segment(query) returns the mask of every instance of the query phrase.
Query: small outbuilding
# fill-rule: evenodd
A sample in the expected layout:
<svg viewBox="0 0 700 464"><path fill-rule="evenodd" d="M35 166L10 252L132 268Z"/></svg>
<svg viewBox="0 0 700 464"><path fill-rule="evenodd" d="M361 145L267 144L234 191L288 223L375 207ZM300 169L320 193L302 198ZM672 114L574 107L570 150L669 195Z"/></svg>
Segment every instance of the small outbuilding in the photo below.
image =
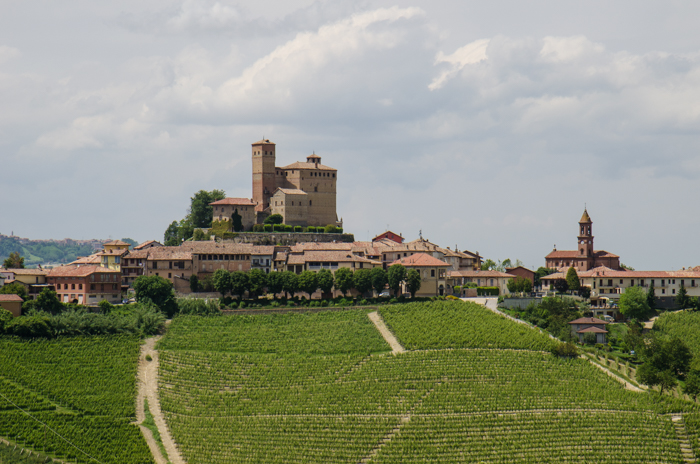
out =
<svg viewBox="0 0 700 464"><path fill-rule="evenodd" d="M14 317L19 317L21 314L21 308L24 301L21 297L15 294L0 294L0 307L9 311L13 314Z"/></svg>
<svg viewBox="0 0 700 464"><path fill-rule="evenodd" d="M596 335L596 343L604 344L607 343L607 333L606 326L609 322L593 317L583 317L570 322L572 335L577 336L580 342L583 343L585 334L592 333Z"/></svg>

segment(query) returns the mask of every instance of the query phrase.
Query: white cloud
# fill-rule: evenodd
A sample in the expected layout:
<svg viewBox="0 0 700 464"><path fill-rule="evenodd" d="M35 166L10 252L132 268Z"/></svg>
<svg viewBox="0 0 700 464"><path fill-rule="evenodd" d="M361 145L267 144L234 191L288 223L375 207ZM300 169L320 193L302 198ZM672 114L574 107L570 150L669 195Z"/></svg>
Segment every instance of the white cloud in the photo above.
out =
<svg viewBox="0 0 700 464"><path fill-rule="evenodd" d="M470 43L460 48L450 55L445 55L443 52L439 52L435 60L436 64L443 63L447 63L451 65L449 69L443 72L430 83L429 90L435 90L440 88L444 85L446 81L455 76L461 69L470 64L475 64L487 59L487 48L489 43L489 39L482 39Z"/></svg>
<svg viewBox="0 0 700 464"><path fill-rule="evenodd" d="M181 6L180 10L177 15L167 20L167 26L175 30L184 30L192 28L211 29L219 29L233 26L243 20L242 14L237 8L217 2L209 4L196 0L187 0Z"/></svg>

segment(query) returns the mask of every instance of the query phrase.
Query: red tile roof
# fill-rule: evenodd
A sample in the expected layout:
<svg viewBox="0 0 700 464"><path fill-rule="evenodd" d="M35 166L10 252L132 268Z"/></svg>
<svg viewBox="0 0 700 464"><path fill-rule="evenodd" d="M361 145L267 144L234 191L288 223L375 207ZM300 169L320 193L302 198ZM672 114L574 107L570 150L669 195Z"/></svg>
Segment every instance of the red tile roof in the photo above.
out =
<svg viewBox="0 0 700 464"><path fill-rule="evenodd" d="M15 294L0 294L0 302L21 302L25 301L22 298Z"/></svg>
<svg viewBox="0 0 700 464"><path fill-rule="evenodd" d="M31 276L42 275L47 275L48 271L43 269L8 269L6 270L13 273L16 275L27 275Z"/></svg>
<svg viewBox="0 0 700 464"><path fill-rule="evenodd" d="M82 277L90 275L94 273L112 273L121 274L120 271L110 269L94 265L68 265L54 268L49 271L48 277L63 277L67 276L72 277Z"/></svg>
<svg viewBox="0 0 700 464"><path fill-rule="evenodd" d="M597 327L592 326L581 330L577 331L577 333L608 333L608 331Z"/></svg>
<svg viewBox="0 0 700 464"><path fill-rule="evenodd" d="M210 203L210 205L215 206L224 205L247 206L254 206L258 204L247 198L225 198L220 200Z"/></svg>
<svg viewBox="0 0 700 464"><path fill-rule="evenodd" d="M269 139L262 139L262 140L255 142L251 145L265 144L274 145L276 144L272 142L271 143Z"/></svg>
<svg viewBox="0 0 700 464"><path fill-rule="evenodd" d="M569 324L593 324L598 325L603 324L607 324L609 323L605 321L597 318L591 317L583 317L585 318L580 318L576 320L569 322Z"/></svg>
<svg viewBox="0 0 700 464"><path fill-rule="evenodd" d="M545 258L548 259L563 259L580 258L582 255L576 250L554 250L548 254ZM593 257L598 258L619 258L619 256L604 250L597 250L593 252Z"/></svg>
<svg viewBox="0 0 700 464"><path fill-rule="evenodd" d="M154 244L158 244L156 245L161 246L163 245L159 242L155 240L149 240L138 245L133 248L135 250L140 250L148 246L150 246Z"/></svg>
<svg viewBox="0 0 700 464"><path fill-rule="evenodd" d="M81 257L77 258L74 262L69 263L70 265L83 264L98 264L102 261L101 260L100 256L98 254L94 254L87 257Z"/></svg>
<svg viewBox="0 0 700 464"><path fill-rule="evenodd" d="M578 273L580 278L595 278L599 277L618 278L632 278L636 279L641 278L659 278L663 279L670 278L681 278L700 279L700 271L687 270L673 271L640 271L614 270L604 266L600 266L590 270Z"/></svg>
<svg viewBox="0 0 700 464"><path fill-rule="evenodd" d="M307 195L307 193L302 190L298 189L278 188L276 192L275 193L278 191L286 195Z"/></svg>
<svg viewBox="0 0 700 464"><path fill-rule="evenodd" d="M122 241L120 240L115 240L104 244L104 246L130 246L130 244Z"/></svg>
<svg viewBox="0 0 700 464"><path fill-rule="evenodd" d="M448 275L451 277L469 277L471 278L482 277L513 278L516 278L517 276L493 270L472 270L466 269L464 270L458 270L448 271Z"/></svg>
<svg viewBox="0 0 700 464"><path fill-rule="evenodd" d="M580 221L578 222L581 223L588 223L592 222L588 213L587 214L587 209L584 209L584 211Z"/></svg>
<svg viewBox="0 0 700 464"><path fill-rule="evenodd" d="M333 168L323 165L319 163L305 162L296 162L280 168L275 168L282 170L312 170L331 171L336 172L337 170Z"/></svg>
<svg viewBox="0 0 700 464"><path fill-rule="evenodd" d="M424 253L416 253L412 255L407 257L403 257L391 263L390 266L396 264L401 264L407 267L450 267L449 264L434 257L428 254Z"/></svg>

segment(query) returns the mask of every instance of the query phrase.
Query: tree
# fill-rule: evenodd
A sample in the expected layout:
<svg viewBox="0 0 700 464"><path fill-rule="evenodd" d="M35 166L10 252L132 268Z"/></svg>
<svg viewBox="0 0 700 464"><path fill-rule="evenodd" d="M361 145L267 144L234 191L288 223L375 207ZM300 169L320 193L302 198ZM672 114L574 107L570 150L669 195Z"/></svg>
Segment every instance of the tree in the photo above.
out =
<svg viewBox="0 0 700 464"><path fill-rule="evenodd" d="M334 278L332 273L327 269L322 269L318 272L317 277L318 285L323 293L328 293L332 290L334 283Z"/></svg>
<svg viewBox="0 0 700 464"><path fill-rule="evenodd" d="M678 292L675 298L676 303L680 309L684 309L690 306L690 297L688 297L686 289L682 281Z"/></svg>
<svg viewBox="0 0 700 464"><path fill-rule="evenodd" d="M269 216L262 222L265 224L273 224L271 225L278 224L282 224L284 219L282 215L280 214L273 214Z"/></svg>
<svg viewBox="0 0 700 464"><path fill-rule="evenodd" d="M334 277L335 281L335 288L342 292L345 297L348 291L353 287L353 272L348 268L339 268L336 272Z"/></svg>
<svg viewBox="0 0 700 464"><path fill-rule="evenodd" d="M330 225L326 225L324 229L324 232L328 234L337 232L337 226L336 226L332 224L328 224Z"/></svg>
<svg viewBox="0 0 700 464"><path fill-rule="evenodd" d="M14 282L0 287L0 294L15 294L19 296L26 301L28 298L27 292L25 286L18 282Z"/></svg>
<svg viewBox="0 0 700 464"><path fill-rule="evenodd" d="M213 284L215 289L224 297L227 293L231 292L232 288L231 273L225 269L219 269L214 272L213 277Z"/></svg>
<svg viewBox="0 0 700 464"><path fill-rule="evenodd" d="M249 281L248 274L242 271L235 271L230 273L231 291L231 295L238 295L240 300L242 300L245 293L248 289L249 285Z"/></svg>
<svg viewBox="0 0 700 464"><path fill-rule="evenodd" d="M655 290L653 286L650 286L648 292L647 290L646 298L647 304L650 309L655 309L656 305L656 301Z"/></svg>
<svg viewBox="0 0 700 464"><path fill-rule="evenodd" d="M24 258L20 256L19 252L11 252L8 258L4 260L3 267L7 269L24 269Z"/></svg>
<svg viewBox="0 0 700 464"><path fill-rule="evenodd" d="M282 274L282 290L286 293L290 294L290 297L294 297L294 294L299 291L299 280L297 274L291 271L284 271Z"/></svg>
<svg viewBox="0 0 700 464"><path fill-rule="evenodd" d="M370 269L359 269L354 272L353 279L353 286L360 294L364 294L372 289L372 278Z"/></svg>
<svg viewBox="0 0 700 464"><path fill-rule="evenodd" d="M36 299L36 305L37 309L50 313L55 315L59 313L63 310L64 306L59 299L56 292L47 288L43 288L41 292Z"/></svg>
<svg viewBox="0 0 700 464"><path fill-rule="evenodd" d="M554 286L556 291L560 293L564 293L569 289L567 281L564 279L556 279L554 282Z"/></svg>
<svg viewBox="0 0 700 464"><path fill-rule="evenodd" d="M374 267L370 272L372 284L373 289L379 294L383 292L386 286L387 282L387 272L381 267Z"/></svg>
<svg viewBox="0 0 700 464"><path fill-rule="evenodd" d="M481 266L481 270L492 270L496 268L498 266L497 265L493 260L489 259L488 259L484 261Z"/></svg>
<svg viewBox="0 0 700 464"><path fill-rule="evenodd" d="M569 290L573 291L577 291L580 287L580 280L576 271L574 267L570 267L567 272L566 279L567 285Z"/></svg>
<svg viewBox="0 0 700 464"><path fill-rule="evenodd" d="M581 286L579 290L579 296L583 297L582 298L586 299L590 298L591 292L591 288L588 286Z"/></svg>
<svg viewBox="0 0 700 464"><path fill-rule="evenodd" d="M193 275L190 277L189 284L191 292L195 293L199 291L199 280L197 276L198 275Z"/></svg>
<svg viewBox="0 0 700 464"><path fill-rule="evenodd" d="M124 242L129 244L130 246L130 248L132 248L138 245L138 242L130 238L122 238L121 240Z"/></svg>
<svg viewBox="0 0 700 464"><path fill-rule="evenodd" d="M630 271L634 271L635 269L633 267L625 265L624 263L621 263L620 266L622 269Z"/></svg>
<svg viewBox="0 0 700 464"><path fill-rule="evenodd" d="M640 286L626 288L624 293L620 297L619 302L620 312L626 317L630 319L637 319L642 320L646 318L650 310L650 309L647 303L647 298L646 294Z"/></svg>
<svg viewBox="0 0 700 464"><path fill-rule="evenodd" d="M164 246L177 246L181 244L178 237L179 233L178 223L177 221L173 221L166 230L164 234Z"/></svg>
<svg viewBox="0 0 700 464"><path fill-rule="evenodd" d="M686 377L685 384L683 387L683 392L693 398L694 401L697 401L697 396L700 395L700 371L696 370L691 370Z"/></svg>
<svg viewBox="0 0 700 464"><path fill-rule="evenodd" d="M237 209L235 209L235 210L231 217L232 223L232 227L235 232L239 232L244 230L244 226L242 222L242 216L239 214Z"/></svg>
<svg viewBox="0 0 700 464"><path fill-rule="evenodd" d="M282 292L284 285L282 272L270 272L267 276L267 283L266 287L268 292L276 295Z"/></svg>
<svg viewBox="0 0 700 464"><path fill-rule="evenodd" d="M225 198L225 193L221 190L214 190L210 191L200 190L191 197L191 202L188 215L193 228L211 228L213 217L213 207L209 204Z"/></svg>
<svg viewBox="0 0 700 464"><path fill-rule="evenodd" d="M421 282L422 284L420 273L415 269L409 269L406 274L406 283L407 289L411 295L411 299L415 297L415 293L421 288Z"/></svg>
<svg viewBox="0 0 700 464"><path fill-rule="evenodd" d="M177 304L174 297L172 283L168 280L159 276L140 276L133 283L136 299L139 302L143 302L150 301L169 317L171 317L177 312Z"/></svg>
<svg viewBox="0 0 700 464"><path fill-rule="evenodd" d="M401 288L401 283L405 280L406 276L406 270L404 266L400 264L395 264L390 266L387 273L388 282L389 288L393 291L395 296L397 296Z"/></svg>
<svg viewBox="0 0 700 464"><path fill-rule="evenodd" d="M676 337L669 340L653 334L642 346L641 352L644 363L638 370L639 380L650 386L659 385L662 394L664 389L672 388L676 383L676 379L683 379L689 373L692 360L692 353L682 340Z"/></svg>
<svg viewBox="0 0 700 464"><path fill-rule="evenodd" d="M267 274L260 269L252 269L248 274L248 289L251 295L258 296L262 293L267 283Z"/></svg>
<svg viewBox="0 0 700 464"><path fill-rule="evenodd" d="M4 333L5 328L14 318L13 314L8 310L5 309L0 306L0 334Z"/></svg>
<svg viewBox="0 0 700 464"><path fill-rule="evenodd" d="M302 272L299 276L299 287L301 291L307 293L310 300L313 293L319 288L317 275L315 272L306 270Z"/></svg>

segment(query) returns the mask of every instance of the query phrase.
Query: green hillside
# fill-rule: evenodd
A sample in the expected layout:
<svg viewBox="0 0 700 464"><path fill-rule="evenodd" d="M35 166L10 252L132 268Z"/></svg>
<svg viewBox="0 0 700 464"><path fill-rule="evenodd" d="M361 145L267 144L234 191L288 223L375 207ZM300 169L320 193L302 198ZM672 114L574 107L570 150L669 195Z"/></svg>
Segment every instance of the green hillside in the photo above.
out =
<svg viewBox="0 0 700 464"><path fill-rule="evenodd" d="M81 256L87 256L93 253L94 247L90 244L76 242L72 240L60 241L30 241L26 243L21 243L17 237L0 237L0 265L13 252L19 252L21 256L25 258L25 267L34 267L39 264L56 263L69 263Z"/></svg>
<svg viewBox="0 0 700 464"><path fill-rule="evenodd" d="M583 359L563 360L543 351L551 343L545 335L494 314L480 306L459 302L398 305L382 311L388 326L409 351L393 356L377 331L368 330L367 315L362 311L264 316L235 316L176 319L161 342L161 406L186 462L219 463L250 462L287 463L540 462L679 463L684 461L671 413L689 414L691 441L698 409L691 403L650 393L632 393Z"/></svg>

